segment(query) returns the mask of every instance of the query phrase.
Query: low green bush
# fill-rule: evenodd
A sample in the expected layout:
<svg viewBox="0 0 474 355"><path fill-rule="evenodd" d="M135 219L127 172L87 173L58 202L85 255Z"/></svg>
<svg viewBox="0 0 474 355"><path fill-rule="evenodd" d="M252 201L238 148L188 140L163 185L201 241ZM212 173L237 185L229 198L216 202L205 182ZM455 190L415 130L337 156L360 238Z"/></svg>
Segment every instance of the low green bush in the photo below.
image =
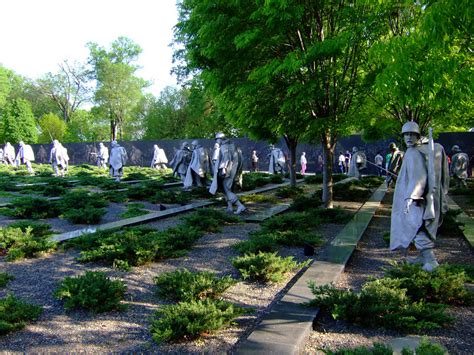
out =
<svg viewBox="0 0 474 355"><path fill-rule="evenodd" d="M340 290L328 285L318 286L311 282L309 286L315 297L309 304L324 309L330 313L334 319L340 319L367 327L394 329L402 331L408 331L419 332L423 330L440 328L451 322L452 318L445 314L445 305L441 304L425 303L424 301L412 302L405 289L400 289L397 280L386 280L376 280L365 284L360 293L344 290Z"/></svg>
<svg viewBox="0 0 474 355"><path fill-rule="evenodd" d="M0 335L6 334L12 331L19 330L25 327L28 322L38 319L42 311L42 307L24 302L18 299L13 294L9 294L4 298L0 299Z"/></svg>
<svg viewBox="0 0 474 355"><path fill-rule="evenodd" d="M261 252L274 252L278 250L279 246L275 238L275 235L271 233L263 233L260 231L256 231L258 232L251 233L248 240L242 241L234 245L233 248L242 254L249 254Z"/></svg>
<svg viewBox="0 0 474 355"><path fill-rule="evenodd" d="M177 192L170 190L159 190L155 191L154 195L149 195L148 199L151 203L160 204L158 203L169 204L179 204L183 205L189 202L192 197L188 194L184 192Z"/></svg>
<svg viewBox="0 0 474 355"><path fill-rule="evenodd" d="M59 287L54 294L57 299L64 300L64 305L66 309L84 309L89 310L95 313L100 313L115 310L123 310L126 306L120 303L124 296L126 289L125 282L118 280L110 280L104 273L98 272L86 271L85 275L76 277L66 277L61 283Z"/></svg>
<svg viewBox="0 0 474 355"><path fill-rule="evenodd" d="M120 215L121 218L130 218L148 214L149 212L145 210L143 210L144 205L139 203L132 203L127 205L127 210Z"/></svg>
<svg viewBox="0 0 474 355"><path fill-rule="evenodd" d="M24 233L29 227L31 230L31 235L38 238L51 235L52 234L51 225L49 224L31 221L25 220L21 221L14 222L8 225L9 228L20 228Z"/></svg>
<svg viewBox="0 0 474 355"><path fill-rule="evenodd" d="M402 263L398 263L392 268L386 270L385 278L380 281L389 280L390 284L394 280L399 283L399 289L405 289L408 297L415 301L421 301L434 303L455 304L461 305L472 303L473 295L465 288L466 276L464 271L458 271L448 265L442 264L432 272L424 271L420 265L416 264Z"/></svg>
<svg viewBox="0 0 474 355"><path fill-rule="evenodd" d="M14 279L14 276L11 275L5 272L0 272L0 288L1 288L5 287L8 283L10 281Z"/></svg>
<svg viewBox="0 0 474 355"><path fill-rule="evenodd" d="M169 341L174 341L184 339L188 340L196 338L203 334L212 333L232 324L235 318L248 312L244 309L225 301L219 300L206 299L186 302L181 302L175 305L166 305L157 310L153 317L150 329L153 340L158 344Z"/></svg>
<svg viewBox="0 0 474 355"><path fill-rule="evenodd" d="M35 236L32 231L32 229L28 227L24 231L20 228L13 228L9 227L5 228L0 228L0 252L6 255L5 259L8 261L12 261L25 258L32 258L37 256L41 253L50 251L55 249L57 245L55 242L50 241L48 235Z"/></svg>
<svg viewBox="0 0 474 355"><path fill-rule="evenodd" d="M242 189L245 191L253 190L257 188L265 185L270 183L275 184L279 184L283 182L283 178L281 175L277 175L257 172L250 172L252 173L243 174L242 178Z"/></svg>
<svg viewBox="0 0 474 355"><path fill-rule="evenodd" d="M101 222L102 216L106 214L106 210L102 208L96 208L89 206L84 208L70 209L63 213L63 217L73 224L97 224Z"/></svg>
<svg viewBox="0 0 474 355"><path fill-rule="evenodd" d="M294 198L292 204L290 205L290 209L295 211L302 212L307 210L316 208L320 208L323 202L322 201L321 196L321 192L320 191L318 192L311 195L312 196L299 195Z"/></svg>
<svg viewBox="0 0 474 355"><path fill-rule="evenodd" d="M202 231L209 232L220 232L220 227L226 224L237 223L241 220L236 216L227 214L226 212L220 209L206 208L200 208L188 216L183 219L187 225Z"/></svg>
<svg viewBox="0 0 474 355"><path fill-rule="evenodd" d="M83 262L99 261L104 262L109 265L114 265L122 270L126 270L133 266L139 266L154 261L166 258L178 257L183 256L196 240L202 236L202 232L186 225L179 225L179 226L159 232L152 228L140 227L125 228L122 230L101 231L94 233L81 236L72 240L66 241L64 247L68 248L73 247L82 251L78 261Z"/></svg>
<svg viewBox="0 0 474 355"><path fill-rule="evenodd" d="M324 354L329 355L392 355L393 351L391 347L387 345L378 343L374 343L372 348L362 346L354 348L344 348L337 351L323 350Z"/></svg>
<svg viewBox="0 0 474 355"><path fill-rule="evenodd" d="M42 198L24 197L13 199L7 209L2 210L2 213L16 218L27 219L34 219L53 218L59 216L60 210L55 201L50 201L46 199Z"/></svg>
<svg viewBox="0 0 474 355"><path fill-rule="evenodd" d="M285 186L280 188L275 192L275 196L282 198L295 198L303 194L303 190L301 187Z"/></svg>
<svg viewBox="0 0 474 355"><path fill-rule="evenodd" d="M277 283L283 281L288 273L308 265L309 261L302 263L298 263L292 259L293 257L282 258L275 253L264 253L260 252L257 254L247 254L243 256L232 259L233 266L238 269L244 279L248 279L257 281Z"/></svg>
<svg viewBox="0 0 474 355"><path fill-rule="evenodd" d="M238 282L229 276L219 278L213 273L204 271L200 272L191 272L186 269L182 269L171 272L163 273L154 279L157 290L157 295L161 298L173 301L181 301L202 300L208 298L216 299L219 296L228 288L236 284Z"/></svg>
<svg viewBox="0 0 474 355"><path fill-rule="evenodd" d="M361 201L365 201L371 194L371 190L364 186L360 181L356 180L351 181L343 184L338 184L333 186L333 196L335 200L354 201L360 202Z"/></svg>
<svg viewBox="0 0 474 355"><path fill-rule="evenodd" d="M276 204L278 203L278 199L274 196L270 195L258 194L251 194L249 195L241 196L239 200L243 203L267 203Z"/></svg>
<svg viewBox="0 0 474 355"><path fill-rule="evenodd" d="M442 346L438 344L432 343L427 339L423 337L420 342L420 344L416 347L415 351L411 350L407 348L402 349L401 355L444 355L448 353Z"/></svg>
<svg viewBox="0 0 474 355"><path fill-rule="evenodd" d="M304 212L289 212L274 216L266 220L262 224L262 230L269 231L305 230L309 230L321 224L319 218L313 218L308 214Z"/></svg>
<svg viewBox="0 0 474 355"><path fill-rule="evenodd" d="M348 222L352 217L352 213L343 209L340 207L336 207L334 208L317 208L309 210L308 214L311 218L315 218L321 222L319 223L331 223L344 224Z"/></svg>

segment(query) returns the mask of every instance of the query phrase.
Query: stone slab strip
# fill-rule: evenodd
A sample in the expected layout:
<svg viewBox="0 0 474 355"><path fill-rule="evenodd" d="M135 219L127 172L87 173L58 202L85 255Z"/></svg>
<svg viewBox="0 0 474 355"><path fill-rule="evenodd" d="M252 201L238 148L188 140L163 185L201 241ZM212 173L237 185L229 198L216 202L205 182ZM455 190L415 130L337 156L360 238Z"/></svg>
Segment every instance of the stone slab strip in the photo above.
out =
<svg viewBox="0 0 474 355"><path fill-rule="evenodd" d="M457 216L457 220L460 222L464 223L463 233L465 238L472 248L474 248L474 220L463 211L456 203L453 199L448 196L447 195L448 205L449 209L457 210L461 210L462 212Z"/></svg>
<svg viewBox="0 0 474 355"><path fill-rule="evenodd" d="M308 282L312 281L318 286L335 282L344 270L346 264L374 214L387 191L384 183L373 194L354 216L351 220L322 253L321 260L314 261L282 298L275 304L248 338L240 343L236 349L235 354L298 354L304 347L309 335L312 330L313 322L320 309L301 306L314 298L308 286Z"/></svg>

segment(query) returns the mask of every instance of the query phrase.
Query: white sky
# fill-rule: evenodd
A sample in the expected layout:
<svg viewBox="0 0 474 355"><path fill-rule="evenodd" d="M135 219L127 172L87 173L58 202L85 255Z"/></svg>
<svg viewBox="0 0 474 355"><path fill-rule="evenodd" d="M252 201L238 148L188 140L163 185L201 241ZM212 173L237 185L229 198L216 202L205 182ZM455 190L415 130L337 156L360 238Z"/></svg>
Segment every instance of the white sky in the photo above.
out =
<svg viewBox="0 0 474 355"><path fill-rule="evenodd" d="M85 45L89 42L94 42L103 47L110 48L110 44L120 36L128 37L144 49L137 63L142 67L137 74L141 77L154 83L148 90L156 97L166 85L176 85L176 80L170 73L172 65L172 49L168 46L172 41L172 29L177 20L176 0L1 0L0 5L2 14L0 21L0 62L3 66L31 79L36 79L48 72L56 73L60 62L66 59L72 63L76 61L85 62L89 53Z"/></svg>

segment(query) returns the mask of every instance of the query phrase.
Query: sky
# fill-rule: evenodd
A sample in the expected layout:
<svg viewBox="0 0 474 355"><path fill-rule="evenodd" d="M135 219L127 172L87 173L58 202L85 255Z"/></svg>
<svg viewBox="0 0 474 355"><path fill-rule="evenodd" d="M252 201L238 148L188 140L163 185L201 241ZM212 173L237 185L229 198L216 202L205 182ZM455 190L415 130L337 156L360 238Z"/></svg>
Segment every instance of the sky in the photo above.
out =
<svg viewBox="0 0 474 355"><path fill-rule="evenodd" d="M121 36L128 37L140 46L143 50L137 63L141 68L136 74L142 78L152 82L152 86L146 90L156 96L168 85L176 85L176 80L170 73L172 66L172 50L169 45L172 41L173 27L177 21L176 0L1 0L2 15L0 22L0 64L18 74L34 80L49 72L57 73L59 64L67 59L71 64L75 61L86 63L89 52L86 46L86 42L94 42L108 49L113 41Z"/></svg>

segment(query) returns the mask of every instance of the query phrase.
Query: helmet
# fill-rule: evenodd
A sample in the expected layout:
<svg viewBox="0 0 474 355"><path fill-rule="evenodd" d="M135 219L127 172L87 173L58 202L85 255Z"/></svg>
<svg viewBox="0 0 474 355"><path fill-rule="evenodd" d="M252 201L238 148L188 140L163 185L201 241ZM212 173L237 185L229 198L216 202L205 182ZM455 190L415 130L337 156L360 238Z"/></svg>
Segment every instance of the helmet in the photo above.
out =
<svg viewBox="0 0 474 355"><path fill-rule="evenodd" d="M352 149L352 153L353 151L354 153L358 151L358 149L355 145Z"/></svg>
<svg viewBox="0 0 474 355"><path fill-rule="evenodd" d="M452 148L452 151L455 152L460 152L461 150L459 146L458 145L454 145Z"/></svg>
<svg viewBox="0 0 474 355"><path fill-rule="evenodd" d="M397 147L396 143L393 142L389 144L389 149L392 150L397 149Z"/></svg>
<svg viewBox="0 0 474 355"><path fill-rule="evenodd" d="M193 140L191 143L192 146L198 146L199 145L199 141L197 140Z"/></svg>
<svg viewBox="0 0 474 355"><path fill-rule="evenodd" d="M413 121L409 121L405 123L402 128L402 134L411 132L412 133L416 133L420 136L420 132L419 127L417 123Z"/></svg>
<svg viewBox="0 0 474 355"><path fill-rule="evenodd" d="M215 139L221 139L225 138L225 134L221 132L218 132L215 137Z"/></svg>

